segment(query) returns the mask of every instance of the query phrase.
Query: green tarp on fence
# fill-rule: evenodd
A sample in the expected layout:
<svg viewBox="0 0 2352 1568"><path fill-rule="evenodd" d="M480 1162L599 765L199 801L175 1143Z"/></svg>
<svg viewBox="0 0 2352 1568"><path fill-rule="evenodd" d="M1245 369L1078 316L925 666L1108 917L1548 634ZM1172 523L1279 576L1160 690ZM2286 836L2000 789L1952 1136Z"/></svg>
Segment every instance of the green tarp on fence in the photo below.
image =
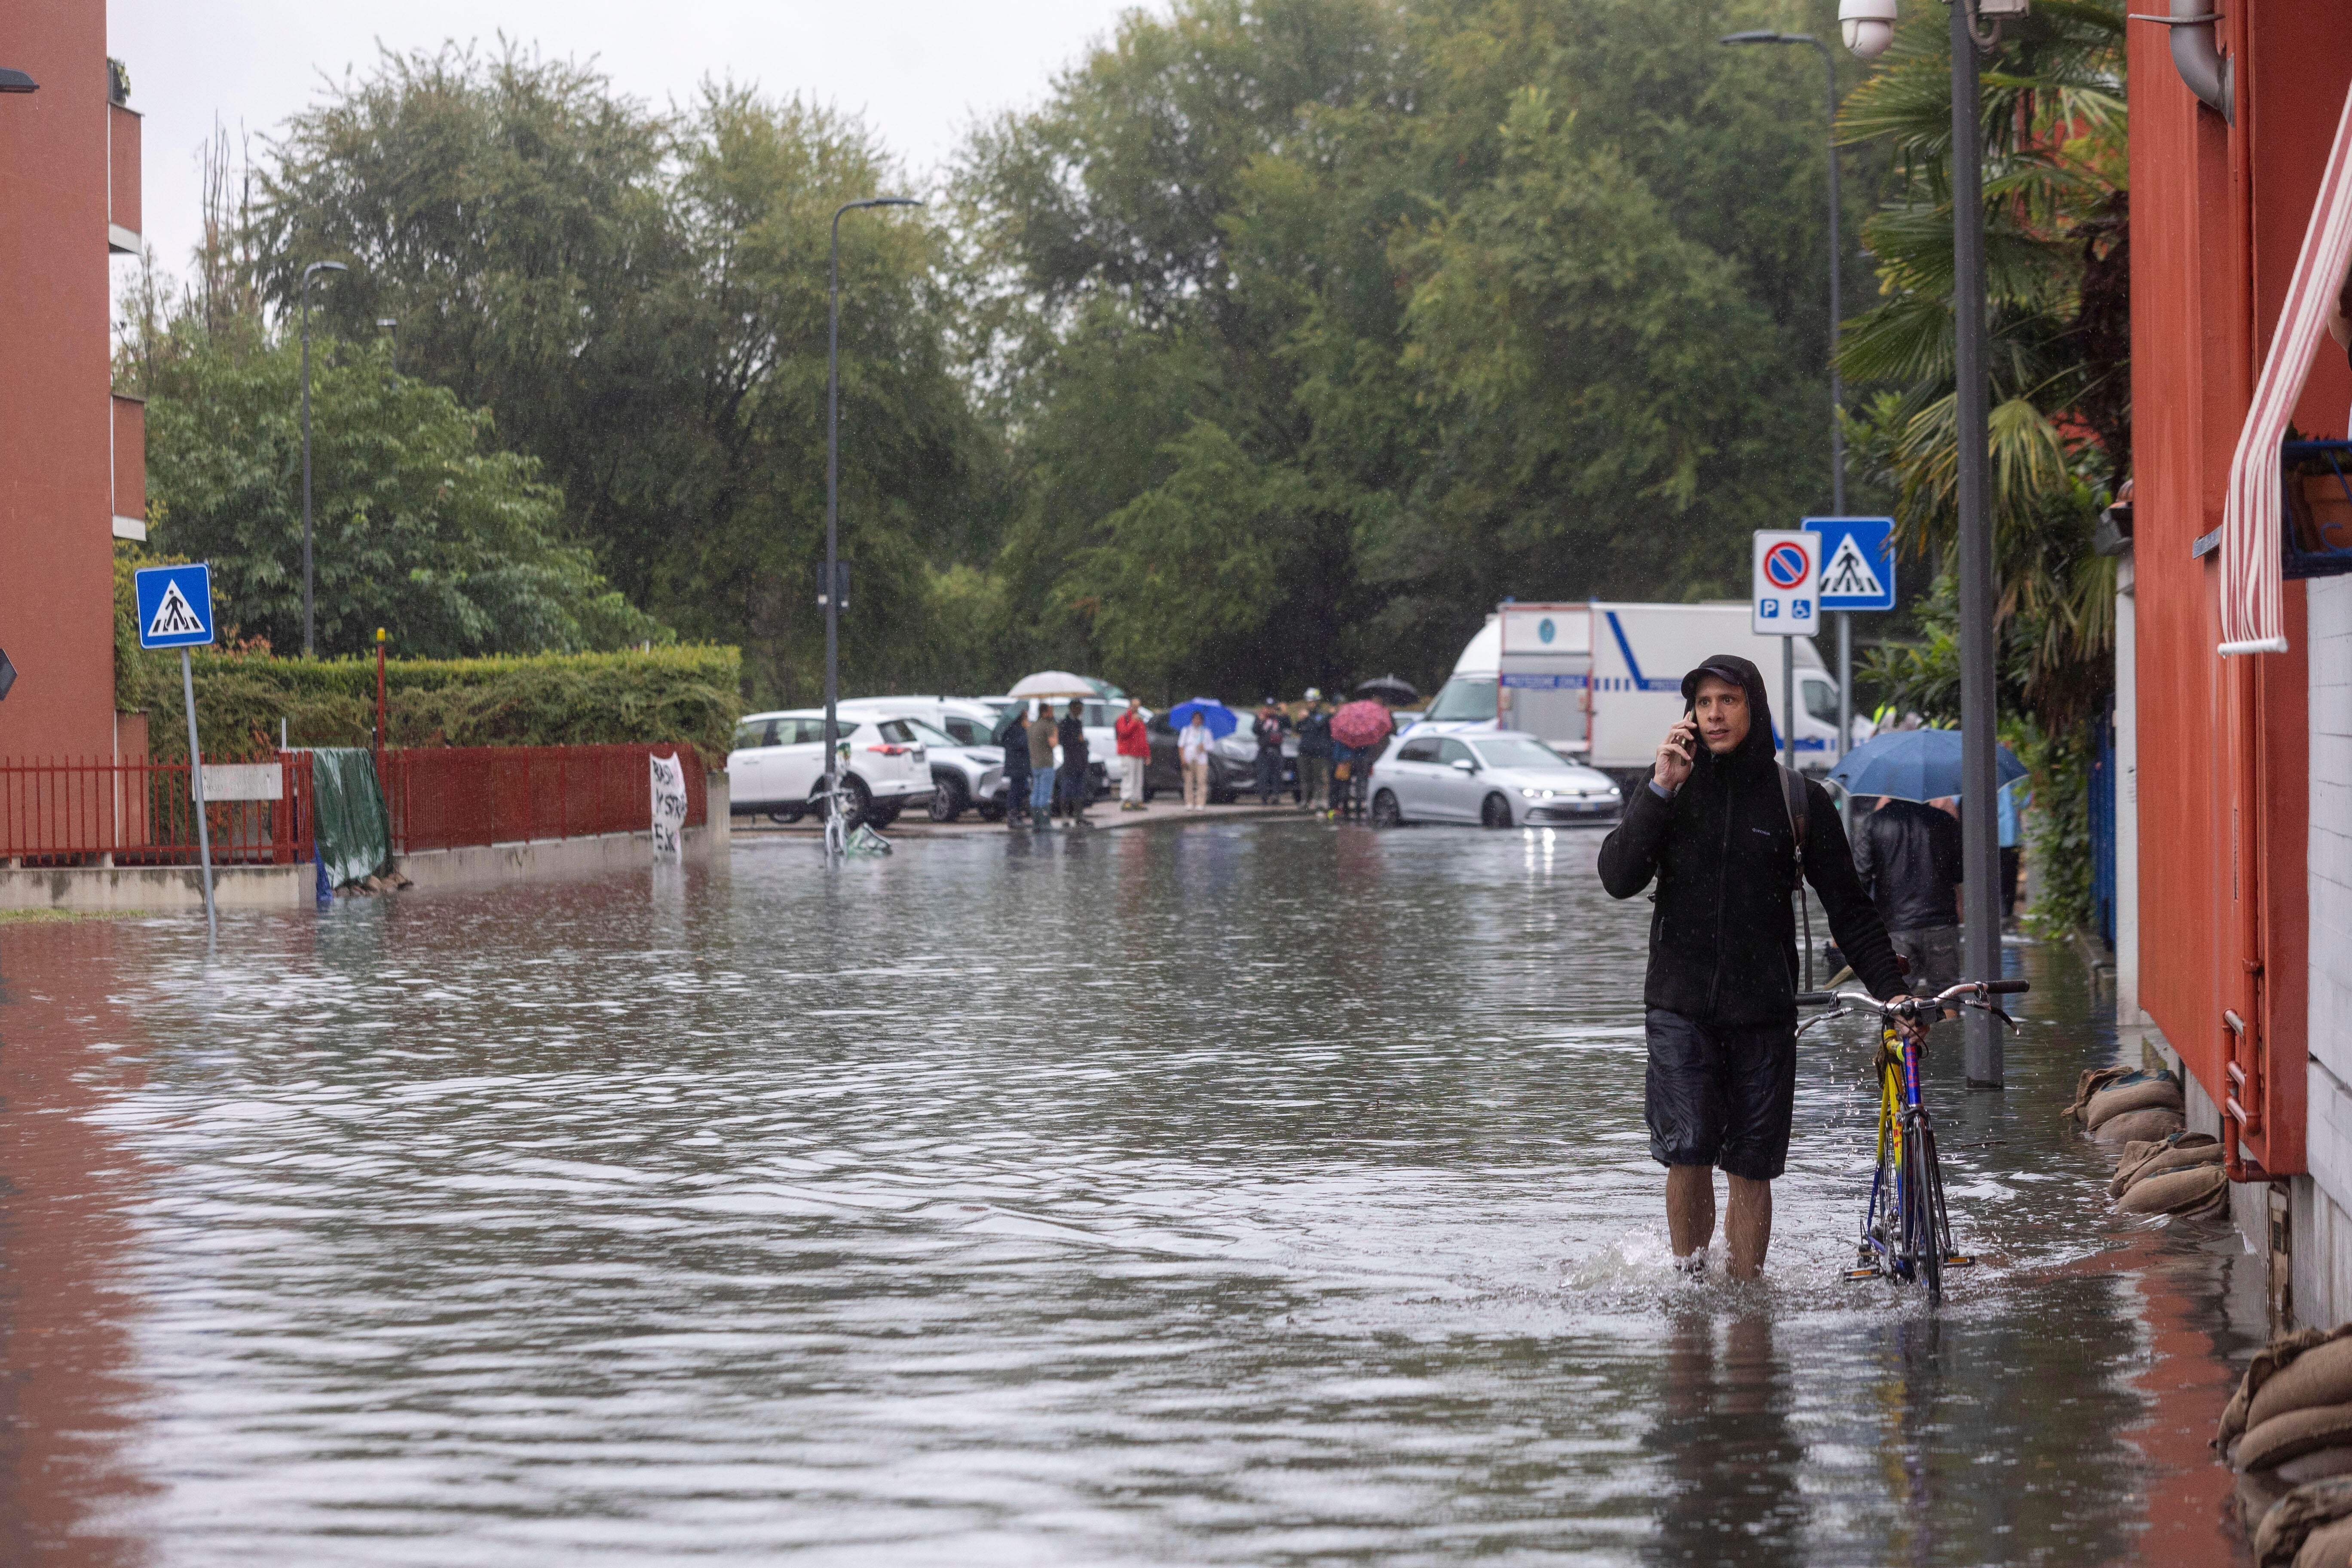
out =
<svg viewBox="0 0 2352 1568"><path fill-rule="evenodd" d="M359 748L313 748L314 834L330 885L339 887L361 881L389 868L391 855L391 823L371 751Z"/></svg>

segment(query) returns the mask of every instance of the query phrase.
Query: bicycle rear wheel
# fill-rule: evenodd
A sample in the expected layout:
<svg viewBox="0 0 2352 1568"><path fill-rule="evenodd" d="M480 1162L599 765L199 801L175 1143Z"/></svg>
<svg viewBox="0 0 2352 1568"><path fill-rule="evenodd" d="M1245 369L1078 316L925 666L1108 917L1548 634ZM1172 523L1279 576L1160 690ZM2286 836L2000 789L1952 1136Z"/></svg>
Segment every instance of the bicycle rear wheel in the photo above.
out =
<svg viewBox="0 0 2352 1568"><path fill-rule="evenodd" d="M1932 1300L1940 1300L1943 1266L1948 1251L1932 1132L1923 1115L1907 1125L1904 1141L1901 1214L1904 1252Z"/></svg>

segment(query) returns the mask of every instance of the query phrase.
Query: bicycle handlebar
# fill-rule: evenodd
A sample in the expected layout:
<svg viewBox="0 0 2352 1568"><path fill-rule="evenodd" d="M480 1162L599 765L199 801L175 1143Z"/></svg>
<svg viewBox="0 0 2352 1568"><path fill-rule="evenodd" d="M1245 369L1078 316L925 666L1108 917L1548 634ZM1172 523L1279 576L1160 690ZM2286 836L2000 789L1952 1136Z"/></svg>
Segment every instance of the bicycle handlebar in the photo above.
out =
<svg viewBox="0 0 2352 1568"><path fill-rule="evenodd" d="M1882 1001L1863 992L1801 992L1795 999L1800 1005L1837 1005L1837 1012L1824 1014L1802 1026L1800 1031L1852 1008L1866 1009L1886 1018L1913 1018L1956 1005L1979 1008L2014 1025L1990 998L1995 995L2021 994L2031 990L2030 983L2022 980L2003 980L1989 982L1960 982L1931 998L1906 994Z"/></svg>

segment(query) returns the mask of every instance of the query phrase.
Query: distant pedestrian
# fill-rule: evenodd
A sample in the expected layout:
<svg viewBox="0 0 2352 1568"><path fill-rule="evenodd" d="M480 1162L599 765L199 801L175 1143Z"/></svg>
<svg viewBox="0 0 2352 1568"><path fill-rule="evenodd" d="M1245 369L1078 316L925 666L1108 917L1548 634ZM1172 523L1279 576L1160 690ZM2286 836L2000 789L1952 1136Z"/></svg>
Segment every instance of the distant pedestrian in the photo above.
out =
<svg viewBox="0 0 2352 1568"><path fill-rule="evenodd" d="M1139 811L1145 808L1144 780L1150 752L1149 734L1139 710L1139 700L1129 697L1127 709L1115 722L1116 751L1122 776L1122 811Z"/></svg>
<svg viewBox="0 0 2352 1568"><path fill-rule="evenodd" d="M1207 803L1209 758L1213 740L1202 709L1194 707L1188 721L1179 732L1178 745L1186 811L1203 810Z"/></svg>
<svg viewBox="0 0 2352 1568"><path fill-rule="evenodd" d="M1026 731L1032 779L1030 811L1034 827L1050 830L1057 771L1055 763L1056 728L1046 703L1040 701Z"/></svg>
<svg viewBox="0 0 2352 1568"><path fill-rule="evenodd" d="M1253 724L1253 734L1257 748L1255 760L1256 787L1261 805L1271 805L1279 794L1283 767L1283 744L1286 727L1273 699L1269 697L1265 700Z"/></svg>
<svg viewBox="0 0 2352 1568"><path fill-rule="evenodd" d="M1331 742L1331 772L1327 807L1333 816L1346 817L1353 814L1355 782L1354 773L1363 765L1364 751L1345 744L1335 738Z"/></svg>
<svg viewBox="0 0 2352 1568"><path fill-rule="evenodd" d="M1025 825L1033 775L1029 742L1025 729L1025 705L1015 704L1009 709L992 735L992 742L1003 749L1007 828Z"/></svg>
<svg viewBox="0 0 2352 1568"><path fill-rule="evenodd" d="M1297 767L1299 804L1304 809L1326 810L1332 751L1329 714L1318 689L1308 688L1305 694L1306 710L1297 721L1298 752Z"/></svg>
<svg viewBox="0 0 2352 1568"><path fill-rule="evenodd" d="M2021 810L2030 801L2031 793L2026 779L2019 778L2001 787L1998 793L1998 840L2003 920L2014 919L2021 868Z"/></svg>
<svg viewBox="0 0 2352 1568"><path fill-rule="evenodd" d="M1089 749L1084 724L1084 700L1073 698L1056 731L1062 753L1061 784L1073 824L1083 822L1089 789Z"/></svg>
<svg viewBox="0 0 2352 1568"><path fill-rule="evenodd" d="M1939 992L1958 982L1959 966L1959 886L1963 878L1962 836L1953 815L1930 805L1886 796L1857 828L1853 855L1855 871L1881 917L1895 952L1910 963L1908 979L1914 989Z"/></svg>

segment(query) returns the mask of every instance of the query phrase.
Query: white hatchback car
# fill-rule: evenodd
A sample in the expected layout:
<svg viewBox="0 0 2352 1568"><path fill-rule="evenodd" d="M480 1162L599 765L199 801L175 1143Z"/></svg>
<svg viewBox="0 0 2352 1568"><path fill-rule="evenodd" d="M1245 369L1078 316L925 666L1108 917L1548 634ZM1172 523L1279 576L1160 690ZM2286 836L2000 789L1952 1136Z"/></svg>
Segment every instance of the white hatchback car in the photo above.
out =
<svg viewBox="0 0 2352 1568"><path fill-rule="evenodd" d="M822 788L824 714L821 709L753 714L739 721L727 768L732 813L766 814L782 822L792 822L817 809L816 793ZM852 821L887 826L905 809L929 805L935 787L925 745L907 721L839 713L836 733L847 764L845 783Z"/></svg>
<svg viewBox="0 0 2352 1568"><path fill-rule="evenodd" d="M1396 743L1374 764L1370 776L1371 815L1374 823L1390 826L1418 820L1475 822L1491 827L1570 826L1614 823L1622 814L1622 792L1606 774L1566 759L1536 736L1517 731L1440 735L1422 732Z"/></svg>

